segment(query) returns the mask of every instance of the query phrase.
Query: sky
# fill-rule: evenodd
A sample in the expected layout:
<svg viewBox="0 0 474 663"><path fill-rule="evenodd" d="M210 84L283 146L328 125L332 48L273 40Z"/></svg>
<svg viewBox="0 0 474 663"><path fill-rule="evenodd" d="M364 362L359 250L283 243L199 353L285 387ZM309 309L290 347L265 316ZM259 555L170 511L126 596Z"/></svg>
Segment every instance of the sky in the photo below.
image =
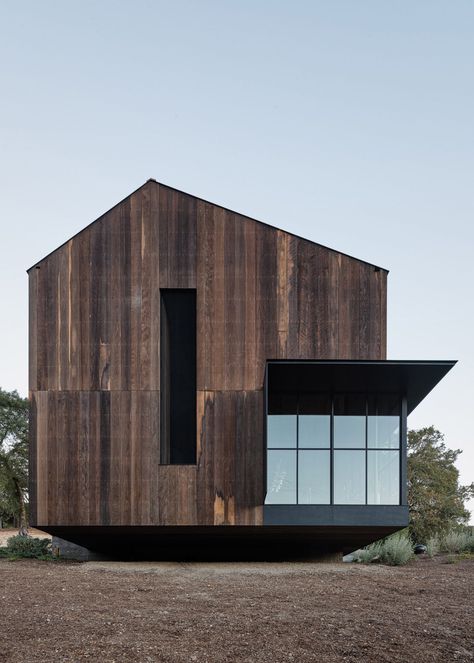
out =
<svg viewBox="0 0 474 663"><path fill-rule="evenodd" d="M474 355L473 331L474 241L474 3L470 0L443 1L333 0L145 1L5 1L0 4L0 216L1 264L0 386L27 395L27 268L151 178L389 269L388 286L388 359L458 359L458 364L408 419L411 429L433 425L445 434L447 446L464 450L458 461L463 483L474 481L473 411Z"/></svg>

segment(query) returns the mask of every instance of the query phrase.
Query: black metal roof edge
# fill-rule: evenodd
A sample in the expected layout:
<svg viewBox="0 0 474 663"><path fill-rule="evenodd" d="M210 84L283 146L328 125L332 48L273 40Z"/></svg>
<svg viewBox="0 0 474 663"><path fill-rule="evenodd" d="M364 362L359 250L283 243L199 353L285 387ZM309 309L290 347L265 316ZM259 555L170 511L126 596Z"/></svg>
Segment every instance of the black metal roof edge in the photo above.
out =
<svg viewBox="0 0 474 663"><path fill-rule="evenodd" d="M237 214L242 217L251 221L267 227L287 234L300 240L308 242L314 245L357 261L384 272L388 274L389 270L366 260L362 259L356 257L333 248L296 234L290 231L279 228L268 223L254 218L221 205L163 183L159 182L153 178L149 178L148 180L96 218L43 257L37 261L30 267L26 269L27 273L49 257L91 226L102 219L108 213L120 205L150 182L153 182L160 186L164 187L195 199L206 204L212 205L232 214Z"/></svg>
<svg viewBox="0 0 474 663"><path fill-rule="evenodd" d="M334 364L375 365L439 365L454 366L459 360L381 360L377 359L371 360L364 359L360 360L354 359L333 359L329 360L323 359L267 359L265 364L303 364L330 365Z"/></svg>
<svg viewBox="0 0 474 663"><path fill-rule="evenodd" d="M254 218L240 212L238 212L222 205L212 202L200 197L152 179L155 182L159 185L180 193L184 195L190 196L206 204L209 204L224 210L232 214L237 214L251 221L267 227L284 233L296 238L310 243L325 249L365 264L369 266L385 272L388 274L389 270L366 260L362 259L356 257L320 243L302 236L296 234L290 231L279 228L268 223Z"/></svg>

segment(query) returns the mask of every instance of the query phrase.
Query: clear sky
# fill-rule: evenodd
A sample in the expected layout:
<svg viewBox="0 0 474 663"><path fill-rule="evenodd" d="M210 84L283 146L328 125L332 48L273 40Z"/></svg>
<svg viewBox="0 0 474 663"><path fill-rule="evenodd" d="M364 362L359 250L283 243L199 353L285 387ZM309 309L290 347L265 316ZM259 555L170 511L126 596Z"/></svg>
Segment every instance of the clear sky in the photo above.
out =
<svg viewBox="0 0 474 663"><path fill-rule="evenodd" d="M120 200L150 177L389 269L388 357L392 359L459 359L459 363L409 419L410 428L433 425L445 433L448 446L464 450L458 464L464 483L474 480L473 414L474 410L473 292L474 280L474 3L470 0L403 0L249 1L83 1L22 0L0 3L0 120L1 268L0 385L27 394L27 278L24 270Z"/></svg>

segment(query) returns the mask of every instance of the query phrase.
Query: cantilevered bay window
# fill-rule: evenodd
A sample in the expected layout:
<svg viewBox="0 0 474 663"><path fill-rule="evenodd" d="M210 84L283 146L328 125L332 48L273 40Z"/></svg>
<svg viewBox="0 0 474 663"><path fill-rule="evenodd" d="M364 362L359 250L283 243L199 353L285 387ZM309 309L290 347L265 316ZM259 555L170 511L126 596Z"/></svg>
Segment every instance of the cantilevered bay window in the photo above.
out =
<svg viewBox="0 0 474 663"><path fill-rule="evenodd" d="M397 505L401 503L400 484L401 462L401 396L392 394L324 393L296 392L269 394L267 420L267 485L266 504L361 505Z"/></svg>

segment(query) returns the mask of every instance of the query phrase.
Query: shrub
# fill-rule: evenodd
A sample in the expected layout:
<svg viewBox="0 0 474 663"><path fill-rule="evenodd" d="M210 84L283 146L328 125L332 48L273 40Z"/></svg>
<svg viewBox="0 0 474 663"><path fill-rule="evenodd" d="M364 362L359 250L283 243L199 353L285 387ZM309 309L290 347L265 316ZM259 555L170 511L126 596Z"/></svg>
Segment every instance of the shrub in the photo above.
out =
<svg viewBox="0 0 474 663"><path fill-rule="evenodd" d="M467 545L465 551L467 552L474 553L474 534L472 531L468 536Z"/></svg>
<svg viewBox="0 0 474 663"><path fill-rule="evenodd" d="M429 538L426 543L428 557L432 558L440 552L440 542L439 537L435 535Z"/></svg>
<svg viewBox="0 0 474 663"><path fill-rule="evenodd" d="M43 559L51 557L51 544L49 539L44 539L26 536L26 537L17 535L9 538L5 549L6 553L6 556L13 558L32 558Z"/></svg>
<svg viewBox="0 0 474 663"><path fill-rule="evenodd" d="M401 532L388 537L379 543L379 554L382 563L396 566L406 564L414 555L413 544L409 536L406 532Z"/></svg>
<svg viewBox="0 0 474 663"><path fill-rule="evenodd" d="M375 546L373 544L363 549L359 549L353 553L354 561L367 564L377 560L378 558L378 552Z"/></svg>
<svg viewBox="0 0 474 663"><path fill-rule="evenodd" d="M384 564L397 566L406 564L414 555L413 544L406 531L394 534L365 548L354 553L355 560L362 563L370 563L375 561L379 561Z"/></svg>
<svg viewBox="0 0 474 663"><path fill-rule="evenodd" d="M453 530L444 535L441 542L441 550L450 554L459 553L466 551L470 551L472 549L473 541L473 536L470 532L461 530Z"/></svg>

